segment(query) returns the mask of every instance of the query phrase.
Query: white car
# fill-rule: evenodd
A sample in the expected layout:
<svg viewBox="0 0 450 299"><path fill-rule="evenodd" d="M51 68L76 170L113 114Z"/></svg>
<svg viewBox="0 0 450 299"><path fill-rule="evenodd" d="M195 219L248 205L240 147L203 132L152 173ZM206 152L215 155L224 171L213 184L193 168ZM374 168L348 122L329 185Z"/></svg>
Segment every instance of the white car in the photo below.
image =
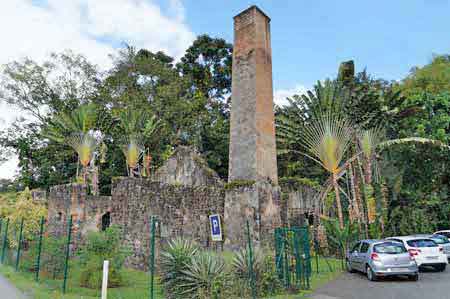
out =
<svg viewBox="0 0 450 299"><path fill-rule="evenodd" d="M433 267L437 271L444 271L448 263L448 259L446 254L444 254L443 247L438 245L436 242L429 238L421 236L403 236L399 237L391 237L386 239L397 241L402 243L409 252L416 262L419 267L424 267L428 266Z"/></svg>
<svg viewBox="0 0 450 299"><path fill-rule="evenodd" d="M436 236L436 234L446 236L444 237L450 238L450 230L441 230L434 233Z"/></svg>
<svg viewBox="0 0 450 299"><path fill-rule="evenodd" d="M446 254L449 261L450 263L450 240L445 235L439 234L435 234L428 236L439 245L443 247L444 251L444 254Z"/></svg>

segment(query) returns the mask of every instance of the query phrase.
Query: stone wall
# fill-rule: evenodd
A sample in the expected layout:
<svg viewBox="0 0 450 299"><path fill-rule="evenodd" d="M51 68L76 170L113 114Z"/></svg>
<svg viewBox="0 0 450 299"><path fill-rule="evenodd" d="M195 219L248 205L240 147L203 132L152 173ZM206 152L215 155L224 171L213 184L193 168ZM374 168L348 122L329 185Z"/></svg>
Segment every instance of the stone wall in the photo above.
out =
<svg viewBox="0 0 450 299"><path fill-rule="evenodd" d="M224 215L224 204L225 192L223 183L214 171L208 168L206 163L196 151L185 147L179 147L168 161L149 178L137 178L119 177L112 180L112 196L96 196L88 195L87 186L80 184L69 184L50 187L48 206L48 232L56 236L65 236L67 232L67 225L68 217L72 214L73 222L73 238L75 246L83 242L88 231L99 231L102 227L102 217L108 213L112 224L118 224L124 231L124 242L132 249L133 255L127 260L127 264L136 268L144 269L148 263L150 231L150 217L154 216L158 219L157 234L157 249L170 239L181 237L193 240L203 247L214 248L221 247L221 243L211 242L210 236L209 215L214 214Z"/></svg>
<svg viewBox="0 0 450 299"><path fill-rule="evenodd" d="M226 232L226 236L225 245L230 249L234 250L245 246L247 242L246 227L247 219L250 227L255 245L270 246L273 240L273 230L281 225L280 212L280 188L267 182L248 182L250 183L241 185L231 183L227 186L233 186L227 188L225 199L225 209L224 220Z"/></svg>
<svg viewBox="0 0 450 299"><path fill-rule="evenodd" d="M210 238L209 215L214 214L224 215L224 189L220 186L213 185L203 186L190 186L178 184L166 184L145 179L127 178L114 178L112 189L113 190L111 215L112 223L121 225L124 230L125 244L131 247L133 252L132 256L127 260L127 264L137 268L145 268L148 260L150 235L149 230L151 216L156 216L158 220L157 237L157 247L174 238L179 237L193 240L204 247L215 248L221 244L211 242Z"/></svg>
<svg viewBox="0 0 450 299"><path fill-rule="evenodd" d="M47 231L52 235L61 237L67 235L67 227L69 216L72 215L73 230L72 231L74 243L76 245L83 241L85 236L88 231L97 231L101 229L101 219L104 214L111 211L111 196L93 196L88 194L86 185L82 184L66 184L51 187L48 198L48 222Z"/></svg>

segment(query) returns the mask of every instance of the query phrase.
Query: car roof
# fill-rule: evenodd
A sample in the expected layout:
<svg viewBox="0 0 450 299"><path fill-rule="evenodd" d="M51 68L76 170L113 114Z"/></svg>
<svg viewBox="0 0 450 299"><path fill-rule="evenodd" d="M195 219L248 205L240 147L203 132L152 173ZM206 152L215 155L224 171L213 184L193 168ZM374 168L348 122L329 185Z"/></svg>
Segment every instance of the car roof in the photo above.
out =
<svg viewBox="0 0 450 299"><path fill-rule="evenodd" d="M431 235L411 235L407 236L398 236L386 238L389 240L390 239L396 239L404 241L407 241L417 239L429 239Z"/></svg>
<svg viewBox="0 0 450 299"><path fill-rule="evenodd" d="M441 230L437 231L433 234L438 234L443 232L448 233L450 233L450 230Z"/></svg>
<svg viewBox="0 0 450 299"><path fill-rule="evenodd" d="M365 240L360 240L357 242L365 242L370 244L375 243L381 240L375 239L363 239Z"/></svg>

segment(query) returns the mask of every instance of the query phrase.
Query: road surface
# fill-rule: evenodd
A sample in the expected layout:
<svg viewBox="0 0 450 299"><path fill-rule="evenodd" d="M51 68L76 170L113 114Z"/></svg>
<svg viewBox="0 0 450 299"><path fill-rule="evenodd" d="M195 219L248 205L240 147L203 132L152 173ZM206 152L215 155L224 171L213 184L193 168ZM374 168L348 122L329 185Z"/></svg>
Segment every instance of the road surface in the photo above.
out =
<svg viewBox="0 0 450 299"><path fill-rule="evenodd" d="M450 265L445 272L434 272L428 271L420 273L420 277L418 282L413 282L406 279L398 278L390 278L375 282L368 281L365 275L357 273L352 274L346 273L341 276L337 279L319 288L311 295L307 298L314 299L404 299L450 299Z"/></svg>
<svg viewBox="0 0 450 299"><path fill-rule="evenodd" d="M25 298L9 281L1 275L0 276L0 298L9 299L23 299Z"/></svg>

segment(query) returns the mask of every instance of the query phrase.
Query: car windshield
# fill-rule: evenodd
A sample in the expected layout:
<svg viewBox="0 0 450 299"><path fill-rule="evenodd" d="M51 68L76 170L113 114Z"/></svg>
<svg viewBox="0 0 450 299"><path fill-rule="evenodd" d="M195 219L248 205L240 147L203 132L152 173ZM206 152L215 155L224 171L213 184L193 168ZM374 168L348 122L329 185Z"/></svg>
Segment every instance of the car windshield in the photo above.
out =
<svg viewBox="0 0 450 299"><path fill-rule="evenodd" d="M374 252L382 254L399 254L407 252L406 248L400 243L394 242L383 242L385 243L376 244L374 247Z"/></svg>
<svg viewBox="0 0 450 299"><path fill-rule="evenodd" d="M413 239L415 240L411 240L407 241L407 244L412 247L438 247L438 246L435 241L434 241L430 239Z"/></svg>
<svg viewBox="0 0 450 299"><path fill-rule="evenodd" d="M438 244L445 244L450 243L450 241L447 237L439 235L435 235L430 238Z"/></svg>

